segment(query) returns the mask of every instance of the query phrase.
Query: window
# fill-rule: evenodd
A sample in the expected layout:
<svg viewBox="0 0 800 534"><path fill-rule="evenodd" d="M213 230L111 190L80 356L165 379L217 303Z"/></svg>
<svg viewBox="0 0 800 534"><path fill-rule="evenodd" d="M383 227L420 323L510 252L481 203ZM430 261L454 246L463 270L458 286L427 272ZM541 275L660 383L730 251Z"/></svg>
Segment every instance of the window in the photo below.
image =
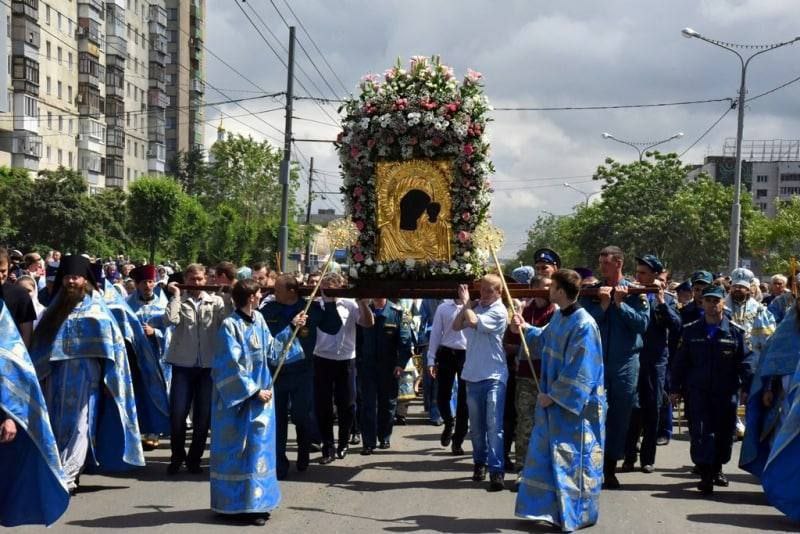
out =
<svg viewBox="0 0 800 534"><path fill-rule="evenodd" d="M71 117L68 121L68 132L71 136L73 133L73 120ZM71 162L70 163L71 165Z"/></svg>
<svg viewBox="0 0 800 534"><path fill-rule="evenodd" d="M68 18L67 17L68 28L68 32L67 30L68 35L73 35L72 20Z"/></svg>
<svg viewBox="0 0 800 534"><path fill-rule="evenodd" d="M131 85L128 81L126 84L126 91L127 97L131 97Z"/></svg>
<svg viewBox="0 0 800 534"><path fill-rule="evenodd" d="M63 131L63 117L64 116L60 115L58 117L58 129L59 131Z"/></svg>
<svg viewBox="0 0 800 534"><path fill-rule="evenodd" d="M781 187L780 190L780 194L783 195L800 195L800 187Z"/></svg>
<svg viewBox="0 0 800 534"><path fill-rule="evenodd" d="M131 176L131 169L129 168L128 167L126 172L127 174L127 178L128 182L130 182Z"/></svg>
<svg viewBox="0 0 800 534"><path fill-rule="evenodd" d="M68 167L71 168L73 167L73 153L74 152L70 151L68 153Z"/></svg>
<svg viewBox="0 0 800 534"><path fill-rule="evenodd" d="M138 92L134 86L133 93L133 98L135 102L138 102ZM130 86L129 87L130 89ZM129 95L130 97L130 94Z"/></svg>
<svg viewBox="0 0 800 534"><path fill-rule="evenodd" d="M763 198L767 197L768 193L768 191L764 189L760 189L756 190L756 198Z"/></svg>
<svg viewBox="0 0 800 534"><path fill-rule="evenodd" d="M71 104L73 100L72 86L70 85L69 84L67 93L68 97L68 100Z"/></svg>
<svg viewBox="0 0 800 534"><path fill-rule="evenodd" d="M47 114L47 125L48 129L52 129L52 112L48 111Z"/></svg>
<svg viewBox="0 0 800 534"><path fill-rule="evenodd" d="M62 63L62 49L59 45L59 47L57 47L57 61L60 66Z"/></svg>
<svg viewBox="0 0 800 534"><path fill-rule="evenodd" d="M768 176L766 175L757 175L756 179L757 183L767 183L768 181Z"/></svg>
<svg viewBox="0 0 800 534"><path fill-rule="evenodd" d="M60 12L58 12L57 15L57 27L60 32L62 28L62 16Z"/></svg>
<svg viewBox="0 0 800 534"><path fill-rule="evenodd" d="M47 6L46 7L46 21L47 25L50 25L51 23L51 9L49 5Z"/></svg>
<svg viewBox="0 0 800 534"><path fill-rule="evenodd" d="M136 46L138 46L139 42L139 35L138 31L135 30L134 33L134 41Z"/></svg>
<svg viewBox="0 0 800 534"><path fill-rule="evenodd" d="M46 57L49 61L51 58L51 43L50 41L46 41Z"/></svg>
<svg viewBox="0 0 800 534"><path fill-rule="evenodd" d="M63 94L62 90L63 86L61 81L57 81L57 95L58 99L62 99L62 94Z"/></svg>
<svg viewBox="0 0 800 534"><path fill-rule="evenodd" d="M173 21L177 20L178 18L177 9L175 8L171 8L167 9L168 20Z"/></svg>
<svg viewBox="0 0 800 534"><path fill-rule="evenodd" d="M39 77L39 66L37 62L29 58L21 56L13 56L12 61L13 62L12 77L15 80L24 80L36 86L36 91L38 95Z"/></svg>
<svg viewBox="0 0 800 534"><path fill-rule="evenodd" d="M73 67L73 56L72 52L68 52L68 69L71 71Z"/></svg>
<svg viewBox="0 0 800 534"><path fill-rule="evenodd" d="M51 158L51 146L47 145L49 146L46 146L46 158L48 161L49 162Z"/></svg>
<svg viewBox="0 0 800 534"><path fill-rule="evenodd" d="M137 157L138 159L138 143L136 142L133 143L134 147L134 157Z"/></svg>
<svg viewBox="0 0 800 534"><path fill-rule="evenodd" d="M37 105L36 99L30 96L26 95L24 97L24 112L26 116L31 117L37 117Z"/></svg>
<svg viewBox="0 0 800 534"><path fill-rule="evenodd" d="M47 94L51 94L51 79L48 75L46 78L46 90Z"/></svg>
<svg viewBox="0 0 800 534"><path fill-rule="evenodd" d="M178 41L178 31L174 30L169 30L168 35L169 33L169 42L173 43L177 43Z"/></svg>
<svg viewBox="0 0 800 534"><path fill-rule="evenodd" d="M782 174L780 177L780 181L783 182L795 182L800 181L800 174Z"/></svg>
<svg viewBox="0 0 800 534"><path fill-rule="evenodd" d="M126 126L130 127L130 112L126 112Z"/></svg>
<svg viewBox="0 0 800 534"><path fill-rule="evenodd" d="M62 149L58 149L57 154L58 152L58 165L63 165L63 153Z"/></svg>
<svg viewBox="0 0 800 534"><path fill-rule="evenodd" d="M130 24L127 24L127 37L129 41L131 38L131 28Z"/></svg>

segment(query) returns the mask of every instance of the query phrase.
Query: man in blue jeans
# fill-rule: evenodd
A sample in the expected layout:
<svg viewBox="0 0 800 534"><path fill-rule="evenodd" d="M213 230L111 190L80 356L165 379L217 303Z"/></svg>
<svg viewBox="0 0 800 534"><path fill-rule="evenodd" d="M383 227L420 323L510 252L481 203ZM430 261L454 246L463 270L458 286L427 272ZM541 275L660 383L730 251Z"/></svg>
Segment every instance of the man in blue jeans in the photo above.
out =
<svg viewBox="0 0 800 534"><path fill-rule="evenodd" d="M490 474L489 491L501 491L504 487L504 447L503 418L508 371L502 339L507 326L508 314L501 300L502 280L496 275L487 275L481 280L479 301L470 301L468 285L459 285L458 298L466 303L452 325L455 331L464 330L467 341L466 357L462 377L466 384L474 467L473 480L477 482L485 480L487 467Z"/></svg>
<svg viewBox="0 0 800 534"><path fill-rule="evenodd" d="M176 282L168 285L170 299L166 307L165 324L174 328L166 359L172 367L172 379L170 396L171 456L167 471L169 475L177 475L185 461L188 471L193 474L203 473L200 464L209 432L211 404L212 384L210 372L215 346L216 333L225 317L225 304L219 295L210 295L204 291L188 290L182 294ZM184 274L185 284L191 286L203 286L206 282L206 268L200 264L190 264ZM191 407L192 414L192 436L188 455L185 448L186 420Z"/></svg>

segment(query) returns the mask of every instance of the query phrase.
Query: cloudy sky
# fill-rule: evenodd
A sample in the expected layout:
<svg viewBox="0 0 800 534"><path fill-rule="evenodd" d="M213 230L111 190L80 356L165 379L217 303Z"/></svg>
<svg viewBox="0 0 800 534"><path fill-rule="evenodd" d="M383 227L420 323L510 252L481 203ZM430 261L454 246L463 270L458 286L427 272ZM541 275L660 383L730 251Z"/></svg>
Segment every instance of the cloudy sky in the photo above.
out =
<svg viewBox="0 0 800 534"><path fill-rule="evenodd" d="M775 43L799 37L796 0L574 0L567 2L536 0L338 0L247 0L244 9L281 56L289 34L277 11L297 27L297 37L325 79L297 46L298 65L296 94L340 98L354 89L363 74L385 71L398 57L438 54L462 76L468 67L484 73L487 93L495 107L612 106L735 97L741 71L735 55L696 39L683 38L679 30L688 26L711 38L738 43ZM505 255L511 255L524 243L527 229L540 213L568 214L585 196L564 187L564 181L590 194L600 188L590 176L606 156L629 161L639 156L632 148L601 138L602 131L634 141L659 140L683 131L685 136L662 147L682 154L730 107L726 101L688 106L592 111L495 111L490 129L496 170L492 208L494 222L506 231ZM208 86L206 96L208 103L285 90L286 70L232 0L207 0L207 48L250 80L246 80L209 53L207 57L207 82L227 96ZM744 139L800 139L800 82L747 104ZM227 130L282 142L283 111L262 112L281 105L272 99L221 106ZM748 69L748 96L757 95L800 76L800 42L758 57ZM339 131L330 118L336 118L336 106L301 102L296 105L294 121L295 139L333 139ZM314 156L318 192L339 189L338 161L330 144L299 142L301 164ZM701 162L706 154L720 154L724 140L736 135L736 112L731 110L713 130L685 154L684 162ZM219 109L208 108L207 142L214 140ZM312 209L342 207L337 194L315 200ZM338 81L299 24L303 25L337 75Z"/></svg>

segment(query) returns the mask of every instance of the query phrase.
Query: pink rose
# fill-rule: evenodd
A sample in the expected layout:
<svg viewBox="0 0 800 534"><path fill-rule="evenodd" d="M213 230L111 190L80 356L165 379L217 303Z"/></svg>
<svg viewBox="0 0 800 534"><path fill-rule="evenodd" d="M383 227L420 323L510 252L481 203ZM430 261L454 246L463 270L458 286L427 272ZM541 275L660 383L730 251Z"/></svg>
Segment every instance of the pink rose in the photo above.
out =
<svg viewBox="0 0 800 534"><path fill-rule="evenodd" d="M442 138L437 136L432 139L432 145L437 147L441 145L443 143L443 139Z"/></svg>
<svg viewBox="0 0 800 534"><path fill-rule="evenodd" d="M361 220L357 220L355 223L356 228L360 231L364 231L363 230L365 226L364 222Z"/></svg>
<svg viewBox="0 0 800 534"><path fill-rule="evenodd" d="M371 149L372 148L373 148L376 143L376 141L375 140L370 138L370 139L367 140L367 147Z"/></svg>
<svg viewBox="0 0 800 534"><path fill-rule="evenodd" d="M363 188L360 186L358 186L354 188L353 192L353 196L356 198L357 198L361 197L363 193Z"/></svg>
<svg viewBox="0 0 800 534"><path fill-rule="evenodd" d="M447 110L452 113L455 113L458 109L458 103L453 102L446 105L447 109Z"/></svg>
<svg viewBox="0 0 800 534"><path fill-rule="evenodd" d="M461 216L464 221L469 221L471 218L471 213L467 211L463 211Z"/></svg>
<svg viewBox="0 0 800 534"><path fill-rule="evenodd" d="M354 211L359 212L362 210L362 206L359 202L355 203L353 207L354 207Z"/></svg>
<svg viewBox="0 0 800 534"><path fill-rule="evenodd" d="M471 156L475 151L473 145L468 143L464 145L463 150L464 154L468 156ZM351 152L352 154L352 150L351 148Z"/></svg>
<svg viewBox="0 0 800 534"><path fill-rule="evenodd" d="M365 257L364 256L361 252L356 252L358 253L354 254L353 258L355 261L360 263L360 262L364 261Z"/></svg>
<svg viewBox="0 0 800 534"><path fill-rule="evenodd" d="M458 232L457 237L459 241L459 242L464 243L468 241L471 237L471 233L463 230Z"/></svg>
<svg viewBox="0 0 800 534"><path fill-rule="evenodd" d="M461 167L463 172L467 173L471 171L471 167L469 163L465 162Z"/></svg>
<svg viewBox="0 0 800 534"><path fill-rule="evenodd" d="M410 136L408 145L415 145L418 143L418 139L415 137L411 137Z"/></svg>
<svg viewBox="0 0 800 534"><path fill-rule="evenodd" d="M352 158L356 158L359 156L360 152L358 148L354 146L350 148L350 155Z"/></svg>

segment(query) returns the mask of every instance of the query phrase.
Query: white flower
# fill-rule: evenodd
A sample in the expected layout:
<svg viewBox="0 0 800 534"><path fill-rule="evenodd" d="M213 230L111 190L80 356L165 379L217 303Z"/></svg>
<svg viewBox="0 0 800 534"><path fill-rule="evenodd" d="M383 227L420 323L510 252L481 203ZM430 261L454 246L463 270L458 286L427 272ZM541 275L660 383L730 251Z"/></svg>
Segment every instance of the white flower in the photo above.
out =
<svg viewBox="0 0 800 534"><path fill-rule="evenodd" d="M349 270L349 277L355 279L359 278L358 277L358 272L356 268L355 267L351 267Z"/></svg>
<svg viewBox="0 0 800 534"><path fill-rule="evenodd" d="M362 118L359 122L359 127L360 125L361 129L367 129L369 128L370 120L369 118Z"/></svg>
<svg viewBox="0 0 800 534"><path fill-rule="evenodd" d="M379 263L376 265L375 272L379 274L383 272L384 268L383 264Z"/></svg>
<svg viewBox="0 0 800 534"><path fill-rule="evenodd" d="M407 116L409 126L413 126L419 123L421 119L421 114L418 112L410 112Z"/></svg>
<svg viewBox="0 0 800 534"><path fill-rule="evenodd" d="M458 263L454 260L451 260L450 264L450 268L455 269L458 267Z"/></svg>
<svg viewBox="0 0 800 534"><path fill-rule="evenodd" d="M416 263L415 259L411 258L407 258L405 261L405 263L406 267L410 269L414 267Z"/></svg>
<svg viewBox="0 0 800 534"><path fill-rule="evenodd" d="M374 262L373 261L372 257L369 256L365 259L364 264L368 266L372 266Z"/></svg>
<svg viewBox="0 0 800 534"><path fill-rule="evenodd" d="M465 271L469 272L470 271L472 270L472 265L470 263L466 263L464 266Z"/></svg>

